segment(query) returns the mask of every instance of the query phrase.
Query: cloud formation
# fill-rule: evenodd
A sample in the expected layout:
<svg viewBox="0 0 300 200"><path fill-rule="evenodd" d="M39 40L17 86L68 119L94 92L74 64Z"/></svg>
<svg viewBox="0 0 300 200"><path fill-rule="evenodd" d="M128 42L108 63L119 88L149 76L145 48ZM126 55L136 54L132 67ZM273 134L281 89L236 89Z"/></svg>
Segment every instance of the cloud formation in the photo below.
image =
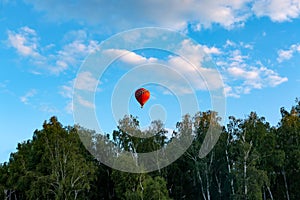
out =
<svg viewBox="0 0 300 200"><path fill-rule="evenodd" d="M155 63L170 67L173 72L163 71L159 66L153 69L151 75L147 70L145 75L140 74L140 77L146 77L155 76L159 80L168 79L169 83L169 89L175 91L179 94L189 94L193 92L190 87L189 89L182 81L178 79L178 73L187 79L194 90L212 90L224 87L226 95L237 98L244 94L248 94L255 89L261 89L269 87L275 87L289 80L288 78L282 76L272 69L267 68L266 66L259 61L253 61L253 58L248 54L243 52L250 52L254 47L250 44L246 44L241 42L237 43L229 40L220 48L214 46L212 47L199 44L195 45L189 40L183 40L179 49L178 50L178 55L170 55L164 60L156 58L147 58L135 52L129 52L125 50L115 49L111 49L105 52L107 55L121 52L123 56L119 57L119 61L125 63L121 66L133 67L136 65L151 63ZM211 57L211 56L217 60L217 64L220 68L220 72L217 69L206 66L204 61L206 57ZM224 86L221 78L223 78L225 84ZM297 49L294 44L293 49Z"/></svg>
<svg viewBox="0 0 300 200"><path fill-rule="evenodd" d="M94 40L89 40L86 35L85 31L81 30L75 31L71 31L65 35L65 40L68 42L62 46L62 48L55 51L49 51L56 45L50 44L43 46L39 45L39 37L37 33L34 29L25 26L16 31L12 31L10 30L7 32L8 36L7 42L9 46L15 49L18 53L24 57L29 58L30 62L34 64L37 68L31 71L36 74L40 74L43 70L52 74L56 74L57 75L75 66L79 66L81 61L89 54L97 50L99 43Z"/></svg>
<svg viewBox="0 0 300 200"><path fill-rule="evenodd" d="M295 18L298 18L300 13L300 1L298 0L258 0L254 2L252 10L253 10L255 14L259 17L265 16L270 17L271 20L277 22L289 21Z"/></svg>
<svg viewBox="0 0 300 200"><path fill-rule="evenodd" d="M9 45L16 49L19 54L23 56L36 57L40 57L40 55L38 52L38 40L36 32L32 29L26 26L25 26L21 28L20 29L18 33L12 31L8 31L8 41Z"/></svg>
<svg viewBox="0 0 300 200"><path fill-rule="evenodd" d="M86 71L78 74L75 81L74 87L79 90L82 90L90 92L94 92L94 91L98 84L98 80L93 76L91 72Z"/></svg>
<svg viewBox="0 0 300 200"><path fill-rule="evenodd" d="M143 64L152 62L156 62L157 60L157 59L153 57L147 58L133 52L123 49L108 49L103 52L108 56L110 56L115 57L121 55L120 58L121 61L128 64L135 65Z"/></svg>
<svg viewBox="0 0 300 200"><path fill-rule="evenodd" d="M29 90L25 95L24 95L20 97L20 101L25 104L28 104L29 103L29 99L37 94L37 91L34 89Z"/></svg>
<svg viewBox="0 0 300 200"><path fill-rule="evenodd" d="M130 28L149 26L159 26L177 29L185 29L189 24L195 29L208 28L213 24L218 24L228 29L237 26L243 25L245 21L253 15L258 17L267 16L273 21L281 22L290 20L299 17L300 9L300 4L298 0L216 0L212 1L202 0L167 0L163 1L157 0L144 0L108 1L104 0L90 1L79 0L75 2L54 0L47 0L43 1L35 0L25 0L25 2L33 5L36 10L45 12L50 19L64 21L73 19L95 25L101 25L107 29L112 23L115 30L122 30Z"/></svg>
<svg viewBox="0 0 300 200"><path fill-rule="evenodd" d="M286 60L288 60L292 58L294 53L298 52L299 54L300 52L300 44L292 44L289 49L285 50L281 49L277 52L278 54L277 61L280 63Z"/></svg>
<svg viewBox="0 0 300 200"><path fill-rule="evenodd" d="M195 44L187 39L181 42L178 49L178 55L174 55L172 54L163 59L151 57L146 57L138 53L120 49L108 49L103 52L108 56L114 57L120 55L118 62L122 62L121 66L125 67L129 70L134 69L134 67L147 65L144 70L136 70L139 72L135 76L143 79L156 80L157 83L161 84L165 84L166 87L177 94L191 94L196 90L212 90L220 88L223 86L219 72L215 69L204 65L204 61L208 61L208 54L219 54L221 53L219 49L215 47L209 47L205 45ZM148 68L151 68L151 72L149 72ZM187 85L188 82L191 85ZM169 94L167 91L165 94Z"/></svg>
<svg viewBox="0 0 300 200"><path fill-rule="evenodd" d="M154 0L146 0L140 1L136 0L118 1L108 1L104 0L92 1L88 1L80 0L72 3L68 2L55 0L49 1L26 0L27 3L33 4L34 8L40 11L46 11L48 16L52 19L59 20L69 20L74 19L86 22L92 24L98 24L102 25L107 24L114 24L114 27L121 28L131 28L145 26L161 26L179 29L186 27L189 22L193 22L196 27L202 26L209 27L212 23L216 23L228 28L236 24L242 23L248 17L247 8L247 3L250 0L230 1L221 0L209 1L187 0L183 1L179 0L168 0L164 1Z"/></svg>
<svg viewBox="0 0 300 200"><path fill-rule="evenodd" d="M222 75L224 78L226 83L225 90L226 95L229 96L238 98L241 95L250 93L254 89L262 89L268 87L275 87L289 80L287 77L283 77L273 70L269 69L265 66L259 61L253 62L252 58L248 55L243 54L243 51L247 50L252 45L244 44L237 44L233 42L228 40L224 46L223 54L218 59L217 65L222 66Z"/></svg>
<svg viewBox="0 0 300 200"><path fill-rule="evenodd" d="M95 92L95 87L97 92L101 90L97 87L100 83L101 84L96 77L94 77L92 73L87 71L85 71L78 74L77 75L74 79L70 81L66 84L61 86L60 89L59 94L63 97L67 99L65 109L68 113L72 113L73 111L73 88L85 92ZM93 108L94 108L94 104L88 100L84 99L82 96L78 95L76 96L79 97L75 100L84 107Z"/></svg>

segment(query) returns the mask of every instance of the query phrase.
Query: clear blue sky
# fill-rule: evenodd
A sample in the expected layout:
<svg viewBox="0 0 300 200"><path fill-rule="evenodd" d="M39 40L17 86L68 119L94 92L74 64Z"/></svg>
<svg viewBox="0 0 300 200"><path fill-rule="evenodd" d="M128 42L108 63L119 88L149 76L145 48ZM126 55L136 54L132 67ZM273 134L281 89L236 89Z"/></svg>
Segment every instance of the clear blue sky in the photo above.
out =
<svg viewBox="0 0 300 200"><path fill-rule="evenodd" d="M206 1L202 0L178 1L154 1L150 0L140 1L108 1L104 0L92 1L76 0L78 1L1 0L0 5L0 114L0 162L8 161L10 152L15 151L17 143L31 138L35 129L40 129L44 121L55 115L65 125L73 125L72 93L74 81L81 66L88 55L96 50L101 43L113 35L133 28L154 27L168 28L183 33L200 44L207 54L211 56L223 78L226 97L226 110L227 116L232 115L242 118L246 117L251 111L256 111L259 116L264 116L272 125L276 125L280 118L280 107L290 108L294 103L295 98L300 96L300 2L292 0L272 0L268 1L252 0ZM153 93L153 97L144 111L136 109L134 99L130 99L130 110L135 115L143 115L147 112L155 118L157 112L164 119L171 118L173 123L179 117L178 112L173 113L169 110L163 110L160 105L176 105L176 99L168 94L156 88ZM173 57L163 52L137 51L116 62L115 66L126 64L137 64L141 61L153 62L159 60L163 60L165 64L170 64L172 60L167 58ZM112 77L108 70L106 77L100 79L100 85L97 90L96 98L106 93L104 86L108 78L117 80L120 75L114 72ZM89 84L96 84L94 77L87 73L81 73L82 81L81 89L88 89ZM209 101L201 99L204 95L198 95L202 109L208 108ZM87 107L93 107L92 103L79 98L81 104ZM110 112L109 105L102 112ZM97 106L97 111L101 112L101 106ZM180 85L175 85L178 90ZM150 89L156 86L150 85Z"/></svg>

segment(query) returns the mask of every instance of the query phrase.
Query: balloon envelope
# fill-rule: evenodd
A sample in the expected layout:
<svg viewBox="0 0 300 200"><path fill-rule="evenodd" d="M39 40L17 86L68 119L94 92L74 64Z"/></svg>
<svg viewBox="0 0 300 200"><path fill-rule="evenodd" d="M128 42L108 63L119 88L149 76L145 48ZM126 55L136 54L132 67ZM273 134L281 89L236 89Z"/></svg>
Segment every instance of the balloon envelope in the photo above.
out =
<svg viewBox="0 0 300 200"><path fill-rule="evenodd" d="M142 109L143 107L143 105L149 100L150 96L150 92L144 88L141 88L135 91L135 96L136 100L140 103Z"/></svg>

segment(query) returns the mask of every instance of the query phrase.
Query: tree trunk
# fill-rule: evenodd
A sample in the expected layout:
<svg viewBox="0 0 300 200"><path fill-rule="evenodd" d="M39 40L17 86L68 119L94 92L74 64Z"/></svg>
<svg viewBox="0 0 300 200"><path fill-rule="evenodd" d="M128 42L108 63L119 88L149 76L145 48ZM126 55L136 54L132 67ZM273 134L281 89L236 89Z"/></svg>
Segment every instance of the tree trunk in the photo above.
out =
<svg viewBox="0 0 300 200"><path fill-rule="evenodd" d="M245 156L244 161L244 171L243 175L244 181L244 194L246 200L247 198L247 188L248 190L247 185L247 161L246 163L247 159Z"/></svg>
<svg viewBox="0 0 300 200"><path fill-rule="evenodd" d="M210 200L210 189L209 180L208 173L208 169L205 170L206 178L206 186L207 200Z"/></svg>
<svg viewBox="0 0 300 200"><path fill-rule="evenodd" d="M282 173L284 180L285 185L286 193L287 200L290 200L288 188L288 184L287 183L285 170L283 168Z"/></svg>
<svg viewBox="0 0 300 200"><path fill-rule="evenodd" d="M207 194L207 199L210 200L210 180L211 180L209 176L209 172L211 169L213 161L214 153L214 151L212 151L210 158L210 162L208 166L207 165L206 163L206 168L205 172L206 176L206 182L207 188L206 186Z"/></svg>
<svg viewBox="0 0 300 200"><path fill-rule="evenodd" d="M252 147L252 141L251 139L249 149L244 152L245 154L244 153L243 171L244 187L244 199L247 199L248 193L248 187L247 172L247 162L249 155L250 152ZM246 138L245 140L246 134L246 133L242 136L242 140L245 145L246 142Z"/></svg>
<svg viewBox="0 0 300 200"><path fill-rule="evenodd" d="M229 157L228 153L227 148L229 145L229 137L228 135L227 142L227 147L225 148L225 152L227 163L228 170L230 177L231 175L231 167L229 159ZM233 182L233 178L231 176L230 179L230 184L233 197L235 194L234 186Z"/></svg>
<svg viewBox="0 0 300 200"><path fill-rule="evenodd" d="M218 178L217 174L215 174L215 178L218 186L218 191L220 199L222 199L222 193L221 186L221 182Z"/></svg>
<svg viewBox="0 0 300 200"><path fill-rule="evenodd" d="M201 188L202 193L204 200L207 200L204 190L203 186L203 182L200 174L198 168L197 170L197 175L200 182Z"/></svg>
<svg viewBox="0 0 300 200"><path fill-rule="evenodd" d="M267 187L271 200L275 200L273 198L273 196L269 186L267 186Z"/></svg>

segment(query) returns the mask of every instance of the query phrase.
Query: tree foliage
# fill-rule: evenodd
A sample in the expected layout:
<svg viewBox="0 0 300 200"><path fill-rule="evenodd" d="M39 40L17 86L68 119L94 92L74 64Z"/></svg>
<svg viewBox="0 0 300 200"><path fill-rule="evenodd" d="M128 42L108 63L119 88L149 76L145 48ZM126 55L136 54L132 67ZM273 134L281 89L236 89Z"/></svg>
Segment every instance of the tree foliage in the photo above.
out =
<svg viewBox="0 0 300 200"><path fill-rule="evenodd" d="M223 127L221 135L216 145L204 158L199 158L199 152L210 125L219 126L219 118L216 112L212 111L200 112L193 116L185 115L177 125L171 137L166 137L167 131L161 121L153 121L150 127L146 130L141 131L138 119L132 116L126 116L120 120L117 129L107 135L99 135L95 131L86 129L77 125L64 127L56 117L51 117L49 121L45 121L41 130L35 130L32 139L17 144L16 152L12 153L8 162L0 164L0 199L142 199L146 200L157 199L199 199L203 200L226 199L257 199L268 200L279 199L296 200L300 199L299 189L300 185L300 102L296 98L296 105L289 110L281 108L281 119L277 126L271 126L265 119L252 112L244 119L240 119L230 116L226 127ZM117 157L121 151L128 151L136 160L136 165L140 162L138 154L154 151L165 147L172 141L180 140L187 134L192 134L193 142L183 155L170 165L151 173L139 173L133 174L116 170L104 165L97 155L105 143L111 146L101 153L102 158L109 159L111 155ZM126 164L128 158L124 157L120 160Z"/></svg>

